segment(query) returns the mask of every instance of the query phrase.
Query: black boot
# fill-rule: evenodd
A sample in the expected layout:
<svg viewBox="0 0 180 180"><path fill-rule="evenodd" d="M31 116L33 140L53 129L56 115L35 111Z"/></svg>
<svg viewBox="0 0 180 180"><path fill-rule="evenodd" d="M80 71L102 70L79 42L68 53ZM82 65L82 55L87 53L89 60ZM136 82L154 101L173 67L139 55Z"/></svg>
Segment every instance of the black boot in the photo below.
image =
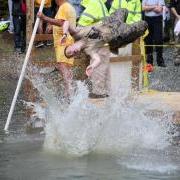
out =
<svg viewBox="0 0 180 180"><path fill-rule="evenodd" d="M119 48L130 43L131 43L144 34L147 28L148 27L146 22L144 21L140 21L132 24L121 23L120 26L113 26L115 27L111 29L111 36L108 36L112 38L109 42L110 47L117 48Z"/></svg>
<svg viewBox="0 0 180 180"><path fill-rule="evenodd" d="M164 64L164 60L162 56L157 56L157 65L161 67L166 67L165 62Z"/></svg>
<svg viewBox="0 0 180 180"><path fill-rule="evenodd" d="M153 55L151 54L147 54L147 63L153 65Z"/></svg>

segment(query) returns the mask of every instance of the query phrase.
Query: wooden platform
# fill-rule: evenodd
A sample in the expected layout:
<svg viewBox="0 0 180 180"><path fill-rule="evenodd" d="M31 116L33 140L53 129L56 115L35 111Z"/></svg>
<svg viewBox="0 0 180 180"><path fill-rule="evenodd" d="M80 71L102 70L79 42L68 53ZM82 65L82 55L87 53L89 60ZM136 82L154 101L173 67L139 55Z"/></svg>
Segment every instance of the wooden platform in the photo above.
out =
<svg viewBox="0 0 180 180"><path fill-rule="evenodd" d="M180 125L180 92L168 92L150 91L146 91L148 92L143 92L138 94L137 99L137 103L143 104L145 107L146 105L148 106L152 104L156 104L151 107L148 108L147 113L145 113L145 115L153 117L159 117L159 118L163 117L165 113L170 112L174 113L173 114L172 122L177 125ZM101 108L101 107L105 106L106 103L105 98L102 98L98 99L89 99L89 101L97 106L97 108Z"/></svg>
<svg viewBox="0 0 180 180"><path fill-rule="evenodd" d="M173 123L180 125L180 92L166 92L152 91L148 91L146 92L140 93L138 97L138 102L141 103L145 104L154 103L156 104L157 102L157 106L150 108L149 113L150 114L153 116L162 116L167 110L173 113L173 120L172 118Z"/></svg>

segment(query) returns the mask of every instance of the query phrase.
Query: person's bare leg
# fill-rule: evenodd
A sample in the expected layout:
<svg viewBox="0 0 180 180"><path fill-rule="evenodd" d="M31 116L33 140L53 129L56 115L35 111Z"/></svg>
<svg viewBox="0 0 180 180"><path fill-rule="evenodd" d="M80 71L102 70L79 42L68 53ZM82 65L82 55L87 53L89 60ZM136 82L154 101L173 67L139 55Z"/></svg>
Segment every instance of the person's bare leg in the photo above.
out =
<svg viewBox="0 0 180 180"><path fill-rule="evenodd" d="M39 33L37 34L43 34L43 22L44 21L40 20L37 32Z"/></svg>
<svg viewBox="0 0 180 180"><path fill-rule="evenodd" d="M70 97L72 93L72 88L73 90L72 85L73 75L72 73L71 66L67 64L63 63L58 63L56 66L56 68L60 71L62 75L64 80L65 94L64 93L65 98L69 98Z"/></svg>

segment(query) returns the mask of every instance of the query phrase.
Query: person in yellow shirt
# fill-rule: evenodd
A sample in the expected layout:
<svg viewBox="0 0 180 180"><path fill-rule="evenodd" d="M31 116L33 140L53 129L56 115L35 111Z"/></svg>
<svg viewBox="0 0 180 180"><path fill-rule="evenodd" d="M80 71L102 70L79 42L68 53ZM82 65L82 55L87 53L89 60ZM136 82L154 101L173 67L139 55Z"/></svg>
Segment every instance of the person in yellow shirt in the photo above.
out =
<svg viewBox="0 0 180 180"><path fill-rule="evenodd" d="M45 30L45 32L43 28L44 24L43 20L41 20L38 27L38 34L44 34L42 33L48 34L52 32L52 28L47 22ZM51 17L52 17L52 10L51 8L52 4L52 0L45 0L44 9L43 7L43 12L46 16ZM34 3L35 8L34 10L35 18L37 14L38 13L41 2L41 0L35 0ZM36 48L42 47L44 46L44 42L40 42L42 41L38 42L37 42L35 46L38 47ZM48 43L49 41L45 44L47 45L51 45Z"/></svg>
<svg viewBox="0 0 180 180"><path fill-rule="evenodd" d="M64 79L64 85L66 90L65 95L65 97L69 97L71 93L70 91L72 86L72 76L73 78L72 71L72 67L74 63L74 59L72 58L68 59L64 54L64 51L65 47L70 45L74 43L72 36L68 33L68 29L66 27L66 22L70 23L72 25L71 26L75 27L76 25L76 12L73 6L66 0L56 0L56 4L60 7L59 8L55 17L55 19L46 16L42 13L38 12L37 16L41 19L53 25L53 34L55 51L56 55L57 65L57 69L61 72Z"/></svg>

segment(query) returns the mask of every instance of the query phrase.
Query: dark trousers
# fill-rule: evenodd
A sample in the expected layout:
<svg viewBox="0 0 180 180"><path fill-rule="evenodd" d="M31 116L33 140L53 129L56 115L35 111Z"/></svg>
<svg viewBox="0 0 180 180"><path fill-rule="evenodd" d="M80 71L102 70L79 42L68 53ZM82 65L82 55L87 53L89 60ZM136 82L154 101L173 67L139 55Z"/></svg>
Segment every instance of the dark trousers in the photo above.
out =
<svg viewBox="0 0 180 180"><path fill-rule="evenodd" d="M26 42L26 17L24 16L13 16L14 32L14 38L15 48L21 48L21 51L24 51L25 50Z"/></svg>
<svg viewBox="0 0 180 180"><path fill-rule="evenodd" d="M145 20L148 24L148 28L149 32L148 36L145 39L145 41L146 45L163 45L163 28L162 23L163 21L162 16L158 16L152 17L145 16ZM163 47L161 46L162 47L157 46L155 48L157 55L157 62L158 64L162 63L162 59ZM153 47L146 47L146 53L147 55L151 55L153 52ZM147 63L153 64L153 59L151 58L147 58ZM158 61L160 60L161 62Z"/></svg>

